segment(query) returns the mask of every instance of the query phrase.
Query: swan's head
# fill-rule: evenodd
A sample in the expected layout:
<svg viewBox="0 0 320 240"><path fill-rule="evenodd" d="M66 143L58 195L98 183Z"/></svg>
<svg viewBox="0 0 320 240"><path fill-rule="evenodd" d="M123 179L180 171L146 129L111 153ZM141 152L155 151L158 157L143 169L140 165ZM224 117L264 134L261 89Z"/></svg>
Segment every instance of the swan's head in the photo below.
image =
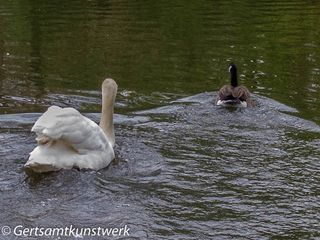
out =
<svg viewBox="0 0 320 240"><path fill-rule="evenodd" d="M231 63L229 67L229 71L231 75L231 84L233 87L237 87L238 84L237 79L237 69L235 64Z"/></svg>
<svg viewBox="0 0 320 240"><path fill-rule="evenodd" d="M103 81L102 86L102 91L105 93L109 93L109 94L113 92L116 93L117 91L117 87L118 87L116 83L113 79L109 78L107 78Z"/></svg>
<svg viewBox="0 0 320 240"><path fill-rule="evenodd" d="M112 147L113 147L115 143L115 139L113 121L113 117L115 100L117 92L117 87L118 87L116 83L113 79L109 78L108 78L103 81L102 86L102 112L101 116L100 125L101 129L103 130L108 140Z"/></svg>

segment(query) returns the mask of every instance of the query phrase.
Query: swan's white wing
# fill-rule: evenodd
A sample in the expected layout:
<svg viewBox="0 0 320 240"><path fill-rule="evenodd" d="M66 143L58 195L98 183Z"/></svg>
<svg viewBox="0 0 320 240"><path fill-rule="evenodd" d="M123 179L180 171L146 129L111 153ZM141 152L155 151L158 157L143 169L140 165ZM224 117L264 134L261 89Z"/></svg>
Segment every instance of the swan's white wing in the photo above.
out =
<svg viewBox="0 0 320 240"><path fill-rule="evenodd" d="M103 131L96 123L80 114L76 109L70 108L61 108L56 106L52 106L37 120L31 130L37 134L38 147L32 152L31 151L29 160L26 165L30 166L37 162L37 166L41 165L51 165L57 168L70 168L75 167L97 169L107 166L114 157L114 152Z"/></svg>
<svg viewBox="0 0 320 240"><path fill-rule="evenodd" d="M86 151L99 150L103 150L108 143L106 138L102 130L96 123L80 114L76 109L70 108L61 108L56 106L52 106L38 119L32 128L31 131L35 132L39 137L45 136L53 140L64 140L77 150L80 154Z"/></svg>

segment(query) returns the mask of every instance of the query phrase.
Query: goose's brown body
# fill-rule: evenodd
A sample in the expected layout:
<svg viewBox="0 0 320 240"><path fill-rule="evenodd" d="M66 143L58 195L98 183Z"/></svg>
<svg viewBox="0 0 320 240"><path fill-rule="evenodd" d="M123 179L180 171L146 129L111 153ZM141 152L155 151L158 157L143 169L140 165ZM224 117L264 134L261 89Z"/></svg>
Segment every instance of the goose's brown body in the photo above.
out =
<svg viewBox="0 0 320 240"><path fill-rule="evenodd" d="M231 85L225 85L219 90L216 102L217 105L236 105L252 107L254 104L251 98L251 95L248 89L244 86L238 86L237 79L237 70L235 65L231 63L229 70L231 74Z"/></svg>
<svg viewBox="0 0 320 240"><path fill-rule="evenodd" d="M220 101L227 101L234 102L234 104L240 103L245 101L248 107L252 107L253 106L253 102L249 91L245 86L240 86L234 87L230 85L224 85L219 91L217 99L217 103L220 99Z"/></svg>

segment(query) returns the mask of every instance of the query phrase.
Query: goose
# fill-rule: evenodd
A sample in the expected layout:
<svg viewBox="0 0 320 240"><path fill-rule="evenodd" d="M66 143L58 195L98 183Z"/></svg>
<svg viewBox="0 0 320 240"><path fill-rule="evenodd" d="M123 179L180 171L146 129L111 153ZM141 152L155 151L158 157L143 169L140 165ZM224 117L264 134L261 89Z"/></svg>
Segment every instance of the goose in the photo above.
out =
<svg viewBox="0 0 320 240"><path fill-rule="evenodd" d="M225 106L231 106L250 107L254 106L253 102L251 98L249 90L244 86L238 86L237 75L237 69L235 64L231 63L229 67L229 71L231 75L231 85L225 85L219 90L216 102L216 105Z"/></svg>
<svg viewBox="0 0 320 240"><path fill-rule="evenodd" d="M106 78L102 84L102 109L100 126L88 118L82 115L75 108L63 108L56 106L49 107L45 113L36 121L31 130L36 133L37 146L30 154L29 158L24 167L38 173L56 171L63 169L73 169L71 168L98 170L108 166L115 156L114 151L115 140L113 120L114 104L117 91L117 84L112 78Z"/></svg>

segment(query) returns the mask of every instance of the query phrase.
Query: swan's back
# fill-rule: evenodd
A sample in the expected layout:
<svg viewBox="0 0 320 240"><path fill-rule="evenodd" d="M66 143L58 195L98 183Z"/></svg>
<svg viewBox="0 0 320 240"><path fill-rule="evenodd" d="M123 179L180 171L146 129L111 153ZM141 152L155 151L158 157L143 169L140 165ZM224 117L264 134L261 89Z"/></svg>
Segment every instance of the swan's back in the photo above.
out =
<svg viewBox="0 0 320 240"><path fill-rule="evenodd" d="M92 169L97 170L102 168L108 166L111 161L114 157L114 152L112 147L101 128L91 120L81 115L76 109L70 108L61 108L56 106L52 106L37 120L31 130L37 134L37 139L38 145L31 153L28 161L25 166L31 168L36 172L52 171L62 169L70 169L74 167L81 169Z"/></svg>

